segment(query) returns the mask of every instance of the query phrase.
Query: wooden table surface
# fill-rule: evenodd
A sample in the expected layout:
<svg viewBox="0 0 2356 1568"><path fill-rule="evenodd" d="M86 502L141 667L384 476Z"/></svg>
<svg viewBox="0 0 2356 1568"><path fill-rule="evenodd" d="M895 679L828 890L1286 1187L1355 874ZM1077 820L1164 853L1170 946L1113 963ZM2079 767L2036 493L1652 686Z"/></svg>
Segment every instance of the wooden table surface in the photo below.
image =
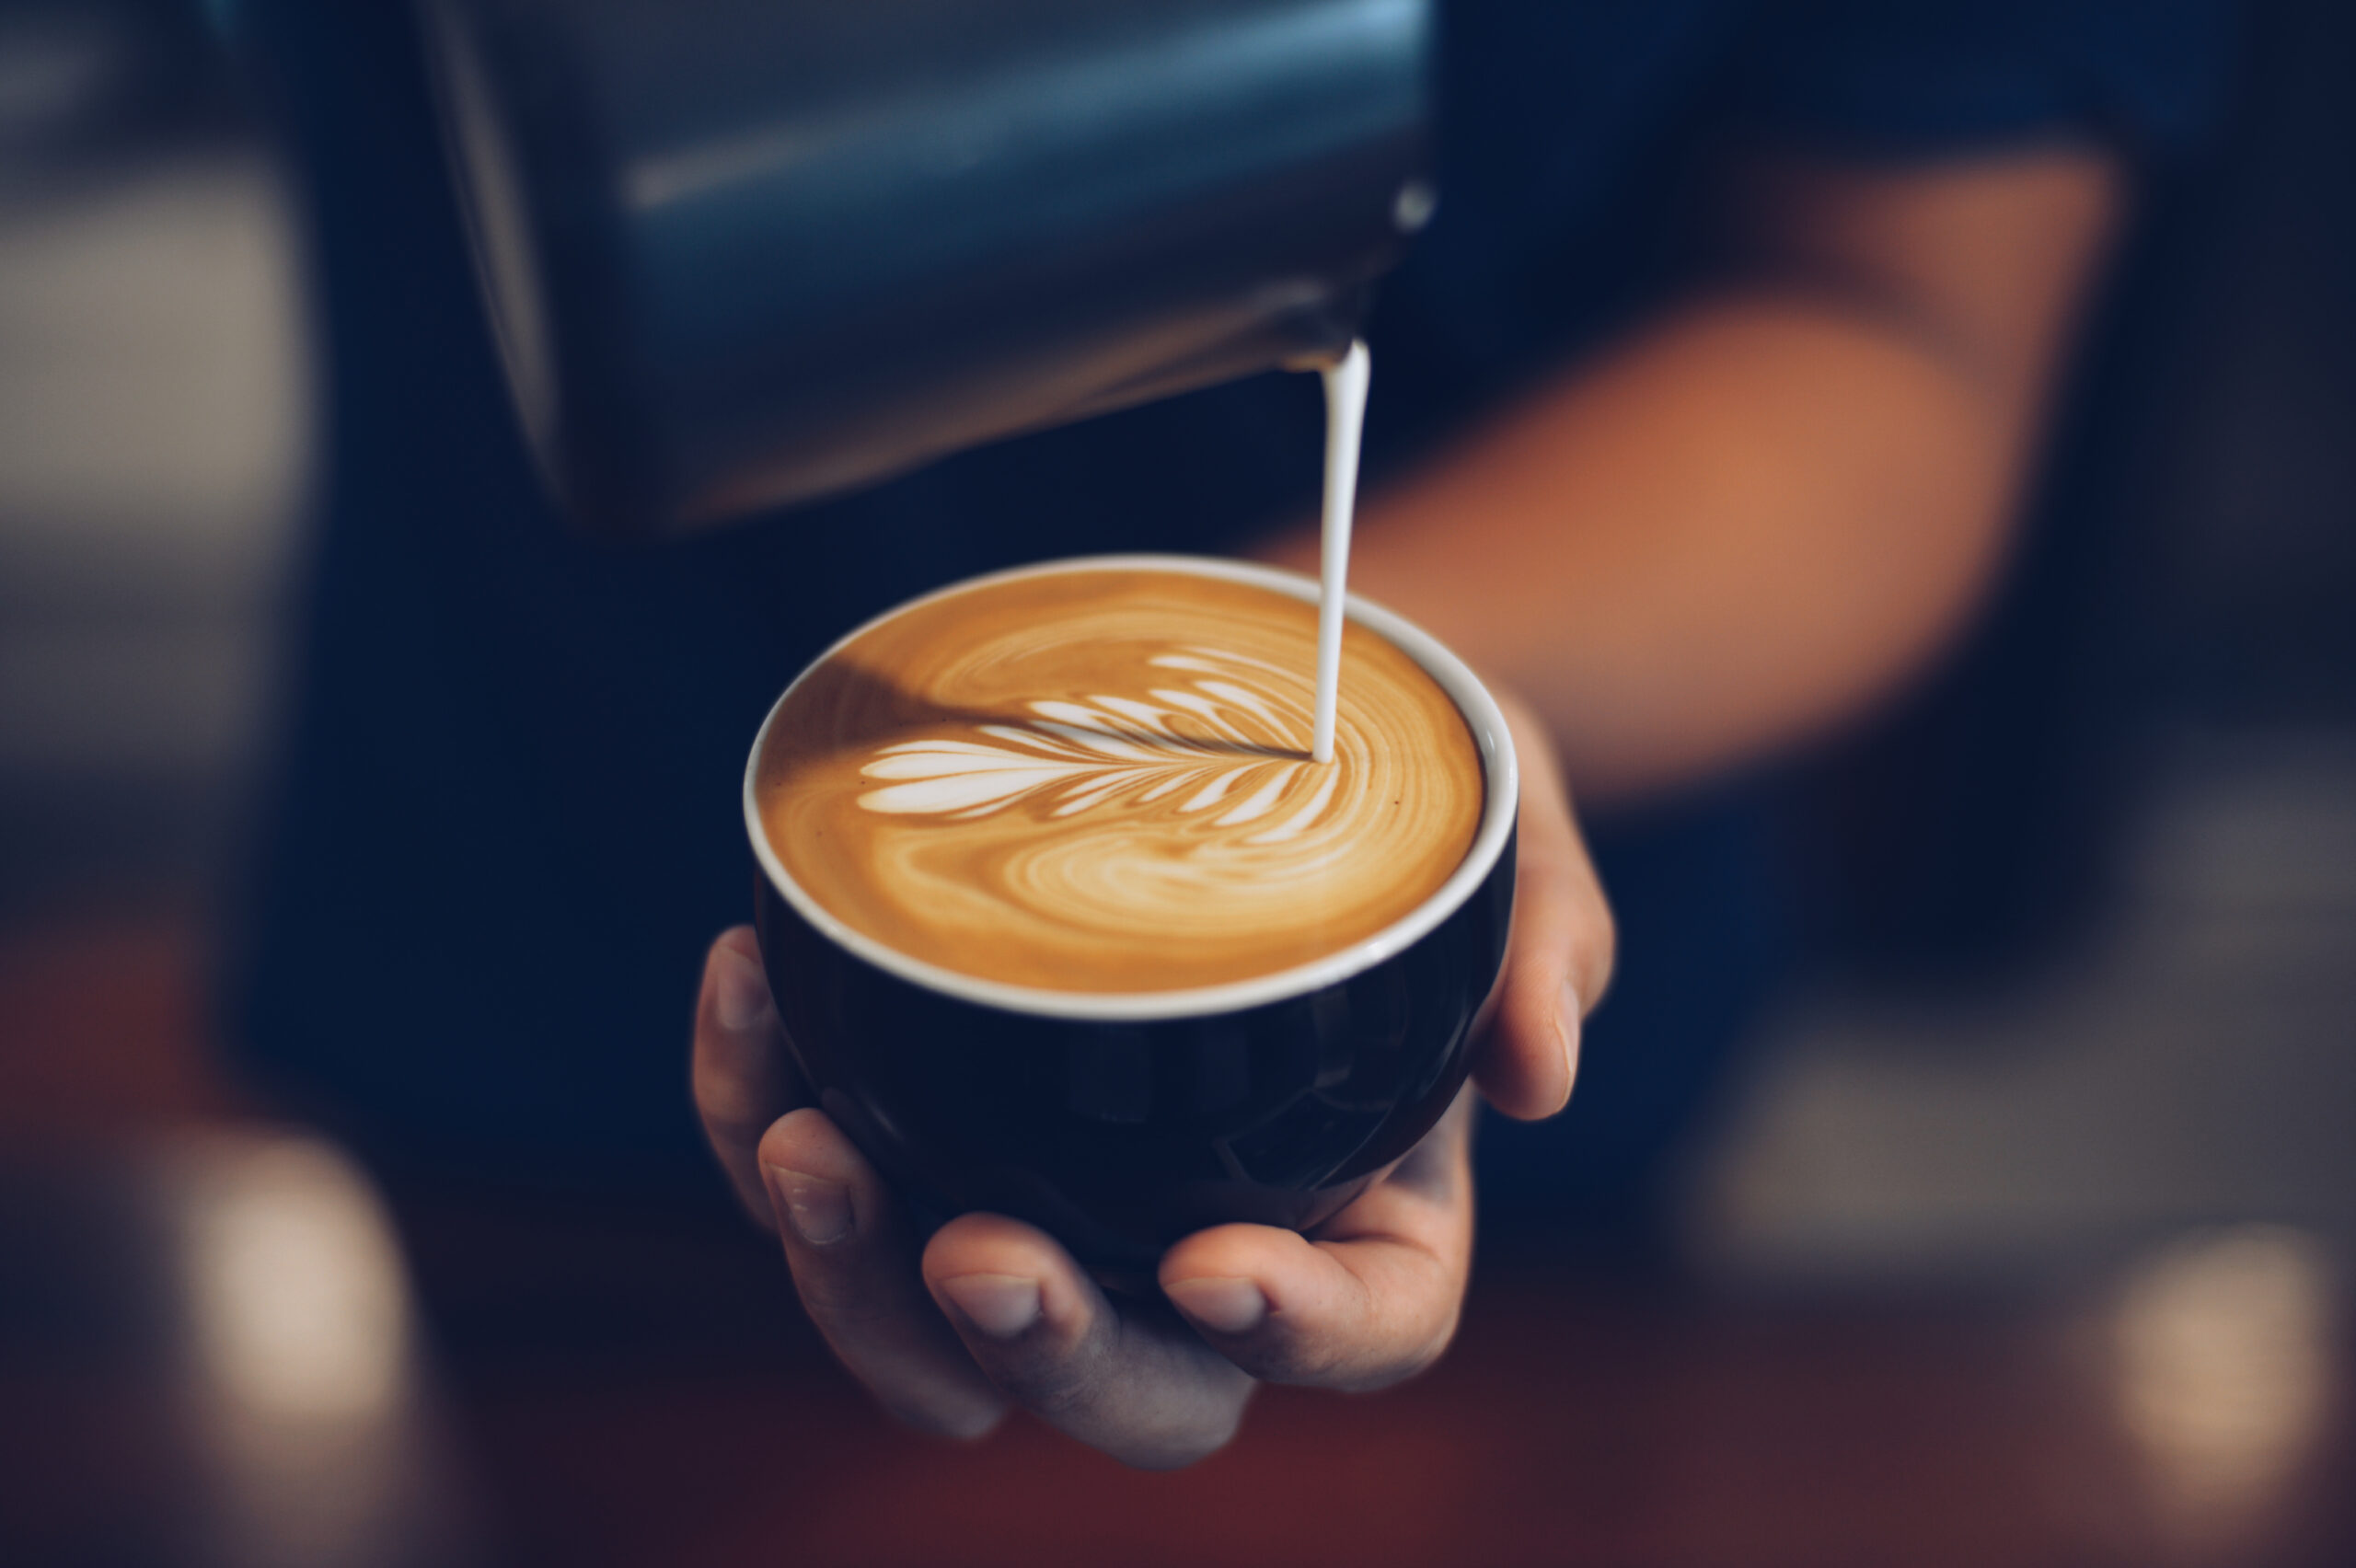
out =
<svg viewBox="0 0 2356 1568"><path fill-rule="evenodd" d="M466 1431L516 1557L548 1563L907 1563L1361 1564L1964 1565L2356 1562L2345 1316L2337 1320L2327 1399L2292 1412L2236 1412L2243 1431L2195 1436L2191 1458L2137 1432L2119 1335L2119 1287L2111 1277L2010 1297L1815 1296L1773 1302L1524 1265L1490 1269L1474 1291L1456 1349L1425 1379L1376 1397L1265 1389L1235 1445L1189 1471L1161 1476L1128 1471L1022 1418L971 1447L917 1438L880 1417L783 1313L770 1353L689 1355L648 1362L580 1355L470 1366L461 1379Z"/></svg>
<svg viewBox="0 0 2356 1568"><path fill-rule="evenodd" d="M971 1447L911 1436L872 1410L796 1316L777 1259L727 1219L466 1193L398 1202L404 1255L433 1333L418 1395L437 1409L438 1467L468 1499L480 1561L575 1567L725 1564L1574 1564L1772 1568L1781 1565L2315 1565L2356 1564L2356 1325L2330 1259L2289 1233L2233 1230L2002 1287L1791 1291L1774 1297L1556 1265L1539 1253L1484 1262L1454 1352L1425 1379L1373 1398L1265 1390L1230 1449L1176 1475L1129 1472L1023 1419ZM0 939L0 1279L52 1279L107 1250L59 1241L51 1196L81 1172L133 1164L191 1126L232 1141L262 1125L206 1065L194 951L183 927L149 921ZM220 1456L174 1466L170 1446L198 1442L177 1393L134 1356L110 1372L91 1335L61 1358L57 1330L0 1306L0 1562L72 1561L76 1522L157 1505L191 1509ZM364 1541L309 1563L394 1562Z"/></svg>

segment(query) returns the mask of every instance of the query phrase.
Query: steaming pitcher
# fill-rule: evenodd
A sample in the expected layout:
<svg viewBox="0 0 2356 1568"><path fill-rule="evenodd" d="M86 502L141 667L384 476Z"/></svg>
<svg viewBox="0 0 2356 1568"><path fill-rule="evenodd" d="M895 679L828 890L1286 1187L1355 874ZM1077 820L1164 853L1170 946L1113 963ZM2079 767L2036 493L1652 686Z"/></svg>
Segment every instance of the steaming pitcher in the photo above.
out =
<svg viewBox="0 0 2356 1568"><path fill-rule="evenodd" d="M965 446L1278 365L1331 356L1352 337L1374 282L1431 211L1426 131L1433 26L1427 0L420 0L447 144L515 402L542 471L569 510L606 532L643 535L857 487Z"/></svg>

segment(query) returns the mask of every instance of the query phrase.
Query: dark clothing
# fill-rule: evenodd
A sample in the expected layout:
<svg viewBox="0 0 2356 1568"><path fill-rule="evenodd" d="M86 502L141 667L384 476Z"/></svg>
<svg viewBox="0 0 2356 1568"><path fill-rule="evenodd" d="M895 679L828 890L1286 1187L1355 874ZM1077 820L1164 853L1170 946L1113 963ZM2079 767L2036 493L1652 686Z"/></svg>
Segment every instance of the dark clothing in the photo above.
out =
<svg viewBox="0 0 2356 1568"><path fill-rule="evenodd" d="M1322 415L1312 378L1272 375L965 455L874 490L671 546L618 549L577 536L537 490L499 380L430 126L406 7L391 0L248 0L241 25L287 131L308 209L329 342L330 449L285 743L231 1031L256 1067L391 1159L583 1184L709 1182L683 1084L689 1009L705 944L748 912L751 871L736 801L745 747L767 705L808 657L856 621L941 581L1026 559L1117 549L1224 550L1313 507ZM1445 7L1440 213L1379 303L1369 465L1378 478L1676 289L1697 263L1680 208L1714 148L1762 134L1869 156L1923 156L2040 138L2102 137L2133 150L2168 146L2203 121L2221 43L2215 8L2186 0L1944 0L1938 4L1465 0ZM1624 963L1617 995L1591 1029L1577 1109L1548 1133L1495 1140L1493 1159L1535 1204L1553 1187L1611 1194L1634 1186L1695 1102L1779 963L1776 880L1738 787L1597 836L1623 914Z"/></svg>

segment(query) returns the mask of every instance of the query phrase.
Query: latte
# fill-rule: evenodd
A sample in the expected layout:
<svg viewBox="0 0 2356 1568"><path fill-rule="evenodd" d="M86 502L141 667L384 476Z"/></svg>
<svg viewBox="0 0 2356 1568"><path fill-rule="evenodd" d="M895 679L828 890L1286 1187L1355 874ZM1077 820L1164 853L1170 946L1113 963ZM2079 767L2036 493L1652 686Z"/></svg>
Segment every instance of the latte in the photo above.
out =
<svg viewBox="0 0 2356 1568"><path fill-rule="evenodd" d="M1464 859L1484 813L1484 768L1472 734L1446 692L1412 659L1356 622L1345 630L1333 762L1311 760L1318 629L1315 605L1248 582L1171 570L1091 568L1009 576L918 602L853 636L799 680L774 714L756 772L756 806L767 838L795 883L838 920L895 951L964 975L1065 992L1158 992L1246 980L1317 960L1387 928L1431 896Z"/></svg>

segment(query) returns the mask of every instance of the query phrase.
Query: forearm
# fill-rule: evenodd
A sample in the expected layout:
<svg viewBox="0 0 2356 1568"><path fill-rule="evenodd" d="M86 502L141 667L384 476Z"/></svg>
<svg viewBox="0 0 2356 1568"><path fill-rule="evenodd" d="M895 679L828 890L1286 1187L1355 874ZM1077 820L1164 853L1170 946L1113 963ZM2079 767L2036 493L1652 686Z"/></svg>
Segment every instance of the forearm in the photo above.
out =
<svg viewBox="0 0 2356 1568"><path fill-rule="evenodd" d="M1764 285L1694 300L1522 404L1403 482L1369 499L1353 559L1352 586L1420 621L1539 709L1559 741L1574 788L1591 797L1659 789L1756 756L1840 722L1917 671L1965 619L2002 559L2050 370L2094 241L2090 237L2045 293L2017 341L1919 316L1867 287ZM1271 551L1295 562L1313 558L1313 541L1295 535Z"/></svg>
<svg viewBox="0 0 2356 1568"><path fill-rule="evenodd" d="M1733 763L1839 720L1914 668L1964 614L1997 558L2020 444L1957 375L1876 324L1789 300L1751 297L1703 304L1660 324L1609 360L1549 389L1409 482L1369 500L1353 559L1352 586L1423 623L1485 672L1516 686L1549 721L1576 788L1588 795L1646 790ZM1314 545L1288 539L1285 551L1299 560Z"/></svg>

